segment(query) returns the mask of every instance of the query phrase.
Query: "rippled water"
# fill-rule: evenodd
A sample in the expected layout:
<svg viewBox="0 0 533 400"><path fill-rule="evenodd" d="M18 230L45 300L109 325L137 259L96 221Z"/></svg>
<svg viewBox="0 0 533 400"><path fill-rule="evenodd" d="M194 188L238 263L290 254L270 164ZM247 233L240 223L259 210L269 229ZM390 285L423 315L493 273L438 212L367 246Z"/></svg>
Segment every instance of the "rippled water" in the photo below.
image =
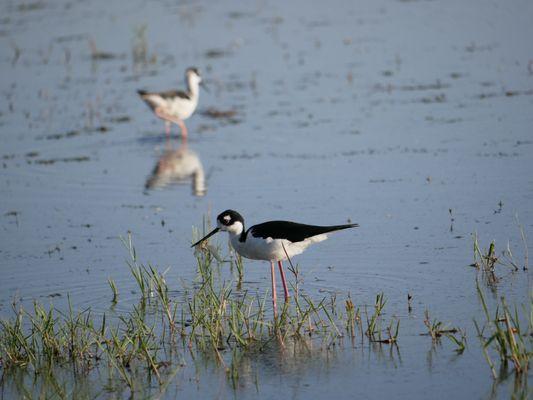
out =
<svg viewBox="0 0 533 400"><path fill-rule="evenodd" d="M334 394L341 398L449 398L509 397L513 379L494 385L473 329L472 318L482 316L476 292L471 233L477 232L484 248L494 239L499 252L509 245L521 266L525 255L516 216L524 228L530 249L533 236L533 31L531 2L360 1L313 4L302 2L151 2L134 0L129 2L9 1L0 5L0 132L2 140L0 178L0 316L11 316L11 301L15 296L28 305L34 298L64 309L69 293L75 308L91 307L99 313L108 309L111 295L106 278L113 277L122 294L118 308L127 310L136 297L119 236L131 231L141 259L166 269L176 289L195 278L195 260L190 248L192 227L201 225L203 214L233 208L245 216L248 225L271 219L285 219L314 224L360 223L358 230L339 233L298 257L307 293L318 300L326 293L350 294L359 305L373 303L376 293L383 291L389 300L387 312L402 319L398 354L350 346L303 360L287 358L276 348L249 361L258 374L255 379L245 377L236 392L228 386L224 374L212 366L188 366L179 372L167 397L178 395L256 397L319 398ZM180 149L176 126L169 148L162 125L136 96L136 89L165 89L182 85L183 70L192 64L199 67L212 91L201 93L199 111L186 122L190 133L187 155ZM469 349L458 357L447 343L433 350L422 322L426 307L439 319L467 329ZM504 294L510 302L527 303L532 273L505 269L491 302ZM246 262L246 288L264 293L269 285L267 263ZM413 313L407 314L407 293L413 294Z"/></svg>

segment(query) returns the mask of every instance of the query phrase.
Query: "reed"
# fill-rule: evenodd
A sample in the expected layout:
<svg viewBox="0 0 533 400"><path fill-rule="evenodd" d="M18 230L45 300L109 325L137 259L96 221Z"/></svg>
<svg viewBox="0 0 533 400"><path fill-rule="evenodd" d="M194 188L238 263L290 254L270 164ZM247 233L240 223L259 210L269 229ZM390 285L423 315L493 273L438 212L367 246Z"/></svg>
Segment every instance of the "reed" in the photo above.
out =
<svg viewBox="0 0 533 400"><path fill-rule="evenodd" d="M478 281L477 284L477 291L486 319L485 323L481 324L474 320L475 325L485 358L491 370L494 379L498 379L507 369L511 365L516 375L527 375L530 357L533 356L533 341L531 340L533 332L533 292L529 296L529 311L524 308L524 316L519 315L518 306L513 308L509 307L504 296L500 297L499 301L495 309L491 312L488 306L482 289ZM496 373L495 363L490 355L489 349L498 356L500 365L500 373ZM521 325L521 318L527 320L527 326Z"/></svg>
<svg viewBox="0 0 533 400"><path fill-rule="evenodd" d="M442 322L437 319L431 319L430 315L429 310L426 309L424 315L425 316L424 320L424 324L428 330L428 332L422 335L427 335L431 337L433 341L437 341L444 335L457 333L458 329L453 327L449 327Z"/></svg>
<svg viewBox="0 0 533 400"><path fill-rule="evenodd" d="M201 246L195 251L196 279L180 291L180 297L173 297L166 278L168 270L161 271L153 265L140 262L130 234L121 239L129 255L126 263L138 290L138 299L128 312L117 313L112 305L109 313L94 315L91 309L75 310L70 304L65 314L35 301L30 311L14 300L11 318L0 320L0 357L4 371L20 371L45 376L57 371L74 366L75 370L87 374L96 369L106 368L117 391L124 387L132 394L143 390L144 385L138 379L139 374L154 380L161 389L168 386L168 381L184 364L184 353L194 360L199 356L213 360L225 370L229 385L236 388L241 375L240 361L275 345L281 348L310 348L328 350L341 343L345 335L353 340L360 335L361 344L397 344L401 322L396 316L384 321L387 300L384 293L377 294L373 306L357 306L351 296L341 299L334 294L317 300L299 290L293 290L294 297L283 305L277 318L273 318L268 291L257 293L233 289L234 280L225 281L220 267L224 261L217 246ZM519 375L527 371L532 341L525 335L533 330L533 323L530 315L528 327L522 332L516 309L512 312L503 300L496 313L490 320L488 309L484 306L488 321L482 326L477 324L487 358L493 366L488 349L493 348L502 355L501 362L511 363ZM430 317L427 310L424 322L433 341L445 335L455 344L457 353L465 350L465 334ZM113 302L117 302L119 290L113 279L107 280L113 294ZM293 289L298 285L299 269L290 263L296 282ZM478 286L481 300L483 295Z"/></svg>
<svg viewBox="0 0 533 400"><path fill-rule="evenodd" d="M374 341L379 340L379 336L381 331L381 318L380 318L387 301L383 293L379 293L376 297L374 307L374 311L370 316L367 308L365 305L365 312L367 327L365 334L369 339Z"/></svg>
<svg viewBox="0 0 533 400"><path fill-rule="evenodd" d="M472 234L473 242L473 250L474 258L473 263L469 265L479 270L486 284L494 291L497 285L501 280L502 276L496 276L497 266L507 267L511 273L516 273L521 269L524 271L528 270L528 252L527 239L524 230L517 217L515 218L520 232L520 236L523 244L524 252L524 262L522 266L515 258L511 249L509 240L505 249L501 251L499 257L497 254L495 241L491 241L487 249L483 249L480 245L477 233Z"/></svg>
<svg viewBox="0 0 533 400"><path fill-rule="evenodd" d="M118 290L116 285L113 279L112 278L108 278L108 283L112 291L113 296L111 301L112 301L113 304L116 304L118 300Z"/></svg>
<svg viewBox="0 0 533 400"><path fill-rule="evenodd" d="M356 327L356 323L360 323L361 320L359 308L356 308L350 296L348 298L345 302L346 319L345 324L345 329L352 339L355 337Z"/></svg>
<svg viewBox="0 0 533 400"><path fill-rule="evenodd" d="M499 282L499 280L495 273L495 268L499 260L495 253L495 243L493 240L490 244L487 250L482 249L479 244L477 233L473 233L473 244L474 262L470 265L481 271L484 277L487 284L493 287Z"/></svg>

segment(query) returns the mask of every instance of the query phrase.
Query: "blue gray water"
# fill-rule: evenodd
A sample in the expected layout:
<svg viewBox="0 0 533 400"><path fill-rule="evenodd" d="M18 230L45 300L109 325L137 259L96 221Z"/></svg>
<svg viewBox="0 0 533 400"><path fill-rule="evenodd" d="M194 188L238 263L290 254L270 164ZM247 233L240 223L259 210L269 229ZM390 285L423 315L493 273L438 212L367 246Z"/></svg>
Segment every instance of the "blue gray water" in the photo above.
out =
<svg viewBox="0 0 533 400"><path fill-rule="evenodd" d="M222 370L189 366L180 371L167 394L199 397L278 398L284 389L290 398L384 398L508 398L513 386L512 378L496 386L479 348L471 318L482 318L476 291L472 234L476 232L484 248L494 239L499 253L509 245L518 263L524 265L525 252L516 218L523 225L529 248L533 249L533 36L532 2L448 1L341 1L321 3L260 1L254 2L90 1L3 2L0 6L0 272L0 317L10 316L13 297L29 305L34 298L64 309L69 293L74 306L102 312L110 307L107 279L112 276L122 294L117 308L127 310L136 297L119 236L131 231L140 259L168 270L168 281L176 287L195 278L195 260L190 248L192 227L200 225L204 214L232 208L242 213L249 225L271 219L285 219L316 224L360 223L359 229L337 234L298 257L307 293L318 300L326 293L350 294L358 305L370 304L381 290L388 297L387 313L402 318L398 353L348 346L309 360L286 360L276 351L249 361L259 372L257 380L244 378L236 392L228 386ZM183 71L192 64L200 68L211 90L201 93L199 111L188 121L190 149L205 172L205 195L194 190L192 178L146 190L146 183L166 146L163 126L137 97L136 88L161 89L183 85ZM437 318L467 330L468 350L458 357L448 342L434 349L424 333L423 316L426 307ZM499 287L491 302L503 295L516 304L527 303L532 273L501 267ZM245 262L247 288L262 293L269 287L267 263ZM230 117L211 118L208 110L234 111ZM106 57L91 58L91 40ZM413 294L413 313L407 314L407 293ZM173 127L172 146L179 147L178 127ZM218 240L225 249L226 238L219 234Z"/></svg>

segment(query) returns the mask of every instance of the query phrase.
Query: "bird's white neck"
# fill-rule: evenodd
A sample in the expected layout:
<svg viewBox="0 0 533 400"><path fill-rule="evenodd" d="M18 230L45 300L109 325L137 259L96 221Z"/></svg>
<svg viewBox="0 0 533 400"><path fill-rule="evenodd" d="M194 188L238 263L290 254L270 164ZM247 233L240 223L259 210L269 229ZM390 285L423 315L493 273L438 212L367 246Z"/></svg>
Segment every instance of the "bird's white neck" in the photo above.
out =
<svg viewBox="0 0 533 400"><path fill-rule="evenodd" d="M187 83L188 87L189 94L190 92L191 97L196 98L200 97L199 96L199 82L197 77L193 75L189 76Z"/></svg>
<svg viewBox="0 0 533 400"><path fill-rule="evenodd" d="M244 230L244 225L240 222L237 221L230 226L229 225L226 229L232 240L235 238L233 237L239 238L242 233Z"/></svg>
<svg viewBox="0 0 533 400"><path fill-rule="evenodd" d="M244 231L244 225L240 222L236 222L227 229L232 247L242 256L248 256L246 252L246 243L240 241L242 232Z"/></svg>

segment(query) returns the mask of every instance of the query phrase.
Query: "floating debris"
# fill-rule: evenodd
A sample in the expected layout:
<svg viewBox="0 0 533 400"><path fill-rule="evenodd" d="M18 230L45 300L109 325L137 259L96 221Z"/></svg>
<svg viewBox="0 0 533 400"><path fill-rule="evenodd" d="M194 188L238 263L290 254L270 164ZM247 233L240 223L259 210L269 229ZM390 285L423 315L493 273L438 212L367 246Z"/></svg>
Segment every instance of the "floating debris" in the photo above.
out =
<svg viewBox="0 0 533 400"><path fill-rule="evenodd" d="M110 118L108 121L112 123L124 123L129 122L131 121L131 117L126 115L122 116L119 116Z"/></svg>
<svg viewBox="0 0 533 400"><path fill-rule="evenodd" d="M212 118L216 119L225 118L233 118L237 113L238 112L234 109L228 110L220 110L213 107L211 107L201 113L203 115Z"/></svg>
<svg viewBox="0 0 533 400"><path fill-rule="evenodd" d="M81 130L71 130L64 133L59 133L39 136L35 139L40 140L59 140L67 138L71 138L79 136L83 134L90 135L96 133L105 133L111 130L106 126L102 125L94 128L88 128ZM117 121L112 121L115 122Z"/></svg>
<svg viewBox="0 0 533 400"><path fill-rule="evenodd" d="M219 58L230 55L232 53L222 49L211 49L205 52L205 57L208 58L212 59Z"/></svg>
<svg viewBox="0 0 533 400"><path fill-rule="evenodd" d="M51 165L56 163L57 162L62 162L66 163L73 162L82 162L89 161L91 157L85 156L80 156L76 157L67 157L63 158L45 159L36 160L35 162L36 164L47 165Z"/></svg>

